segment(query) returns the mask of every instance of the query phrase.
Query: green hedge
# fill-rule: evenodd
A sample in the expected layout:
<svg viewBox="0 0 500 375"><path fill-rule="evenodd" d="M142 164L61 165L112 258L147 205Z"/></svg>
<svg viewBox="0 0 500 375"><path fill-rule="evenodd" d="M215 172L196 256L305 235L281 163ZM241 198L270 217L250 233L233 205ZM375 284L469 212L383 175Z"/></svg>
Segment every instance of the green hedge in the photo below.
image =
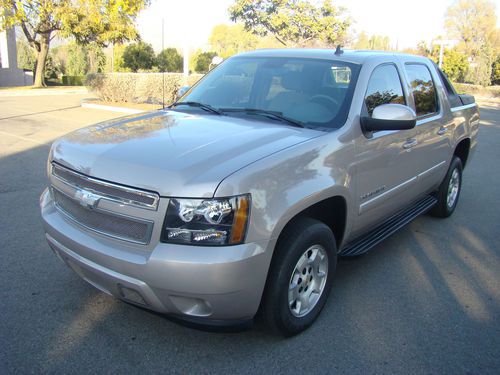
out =
<svg viewBox="0 0 500 375"><path fill-rule="evenodd" d="M182 73L143 73L110 73L108 74L88 74L85 83L89 90L97 94L99 98L105 101L116 102L143 103L161 104L163 92L162 87L162 82L164 82L165 105L175 101L178 89L183 86L190 86L197 82L203 75L201 74L193 74L185 77Z"/></svg>
<svg viewBox="0 0 500 375"><path fill-rule="evenodd" d="M62 78L62 84L66 86L83 86L86 78L86 76L71 76L63 75Z"/></svg>

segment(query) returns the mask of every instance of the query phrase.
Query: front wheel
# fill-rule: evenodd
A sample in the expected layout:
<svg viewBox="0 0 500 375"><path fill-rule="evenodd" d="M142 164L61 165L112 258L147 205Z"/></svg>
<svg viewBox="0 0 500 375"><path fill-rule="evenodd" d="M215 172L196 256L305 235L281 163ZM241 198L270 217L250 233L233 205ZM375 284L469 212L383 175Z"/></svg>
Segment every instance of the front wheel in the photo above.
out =
<svg viewBox="0 0 500 375"><path fill-rule="evenodd" d="M432 216L444 218L449 217L454 211L457 205L460 194L462 183L462 165L461 160L454 155L447 173L437 192L438 203L432 208L430 212Z"/></svg>
<svg viewBox="0 0 500 375"><path fill-rule="evenodd" d="M337 260L337 252L334 236L330 228L320 221L308 218L302 218L290 225L281 237L277 245L269 273L265 293L263 297L261 313L268 326L286 336L294 335L308 328L318 316L325 303L331 288Z"/></svg>

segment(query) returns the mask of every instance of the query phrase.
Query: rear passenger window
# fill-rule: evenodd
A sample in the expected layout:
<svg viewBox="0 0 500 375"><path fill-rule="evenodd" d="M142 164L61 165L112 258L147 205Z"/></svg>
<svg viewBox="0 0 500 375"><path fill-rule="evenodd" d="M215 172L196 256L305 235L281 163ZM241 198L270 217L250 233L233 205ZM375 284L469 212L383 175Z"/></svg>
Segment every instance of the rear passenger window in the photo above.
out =
<svg viewBox="0 0 500 375"><path fill-rule="evenodd" d="M437 104L437 99L435 87L429 70L424 64L407 64L406 69L415 103L417 117L425 116L426 115L436 113L438 109Z"/></svg>
<svg viewBox="0 0 500 375"><path fill-rule="evenodd" d="M369 114L371 117L374 108L380 105L392 103L401 104L405 104L405 101L402 86L398 72L395 66L391 64L387 64L376 67L370 78L365 98L365 103Z"/></svg>

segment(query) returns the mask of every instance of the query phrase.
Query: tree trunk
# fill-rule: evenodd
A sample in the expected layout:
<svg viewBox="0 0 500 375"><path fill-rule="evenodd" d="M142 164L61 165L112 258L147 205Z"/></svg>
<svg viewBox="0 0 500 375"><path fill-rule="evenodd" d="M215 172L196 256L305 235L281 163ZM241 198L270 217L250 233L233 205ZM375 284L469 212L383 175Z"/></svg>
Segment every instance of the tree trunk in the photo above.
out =
<svg viewBox="0 0 500 375"><path fill-rule="evenodd" d="M40 46L37 57L36 70L35 74L34 87L46 87L44 76L45 72L45 66L49 50L50 38L50 33L41 35Z"/></svg>

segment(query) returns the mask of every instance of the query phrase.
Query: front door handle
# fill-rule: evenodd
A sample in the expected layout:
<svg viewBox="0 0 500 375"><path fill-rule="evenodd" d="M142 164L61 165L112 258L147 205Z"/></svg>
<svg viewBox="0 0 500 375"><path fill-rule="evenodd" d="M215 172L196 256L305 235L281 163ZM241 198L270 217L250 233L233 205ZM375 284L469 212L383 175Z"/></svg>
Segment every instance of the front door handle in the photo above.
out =
<svg viewBox="0 0 500 375"><path fill-rule="evenodd" d="M439 135L443 135L447 132L447 128L443 126L441 126L437 133Z"/></svg>
<svg viewBox="0 0 500 375"><path fill-rule="evenodd" d="M418 142L417 139L413 138L412 138L410 139L409 139L403 144L403 148L406 149L410 149L415 146L416 146Z"/></svg>

